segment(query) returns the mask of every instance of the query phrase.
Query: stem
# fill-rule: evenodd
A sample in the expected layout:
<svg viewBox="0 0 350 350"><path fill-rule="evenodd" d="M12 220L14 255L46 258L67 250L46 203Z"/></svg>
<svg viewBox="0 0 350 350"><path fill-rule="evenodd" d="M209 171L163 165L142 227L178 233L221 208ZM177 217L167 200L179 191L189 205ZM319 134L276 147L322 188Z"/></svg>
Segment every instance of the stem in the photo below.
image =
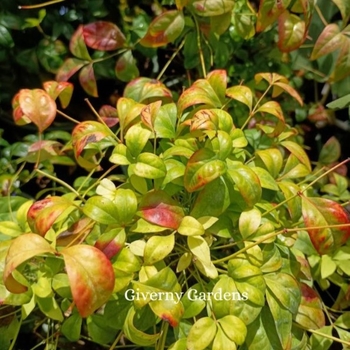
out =
<svg viewBox="0 0 350 350"><path fill-rule="evenodd" d="M19 5L18 8L21 9L33 9L40 8L51 5L65 1L66 0L51 0L53 1L48 1L40 4L32 5L27 5L23 6Z"/></svg>
<svg viewBox="0 0 350 350"><path fill-rule="evenodd" d="M115 349L115 348L119 342L123 334L123 332L120 332L116 338L113 343L110 347L109 350L111 350Z"/></svg>
<svg viewBox="0 0 350 350"><path fill-rule="evenodd" d="M325 27L326 25L327 27L328 23L324 17L318 5L315 5L315 9L321 20Z"/></svg>
<svg viewBox="0 0 350 350"><path fill-rule="evenodd" d="M10 214L13 221L15 221L15 220L12 215L13 215L10 198L11 196L11 191L10 193L11 188L13 185L14 179L16 179L22 171L25 166L26 163L24 162L17 171L11 179L8 186L7 196L8 204L9 214Z"/></svg>
<svg viewBox="0 0 350 350"><path fill-rule="evenodd" d="M72 192L80 199L83 201L85 201L85 199L72 187L68 184L62 180L50 174L44 172L39 169L35 169L36 172L50 179L59 183L66 188Z"/></svg>
<svg viewBox="0 0 350 350"><path fill-rule="evenodd" d="M14 334L13 339L9 348L7 349L9 350L13 350L19 334L23 319L22 320L22 316L21 316Z"/></svg>
<svg viewBox="0 0 350 350"><path fill-rule="evenodd" d="M162 322L161 333L161 337L159 343L158 342L156 350L163 350L165 349L165 345L167 333L168 332L169 324L169 323L164 321Z"/></svg>
<svg viewBox="0 0 350 350"><path fill-rule="evenodd" d="M76 124L79 124L80 122L69 116L63 112L59 110L57 110L57 114L59 114L65 118Z"/></svg>
<svg viewBox="0 0 350 350"><path fill-rule="evenodd" d="M197 19L193 14L193 18L196 26L197 36L197 43L200 59L202 71L203 77L205 78L207 74L206 71L205 62L202 48L201 44L201 40L199 26Z"/></svg>
<svg viewBox="0 0 350 350"><path fill-rule="evenodd" d="M103 57L96 59L92 60L91 63L97 63L102 62L114 57L123 53L129 50L130 49L123 49L110 55L105 57Z"/></svg>
<svg viewBox="0 0 350 350"><path fill-rule="evenodd" d="M95 115L100 122L109 130L110 134L113 138L117 140L118 143L122 142L119 139L111 130L101 117L96 110L92 105L90 101L86 98L85 101L88 105L91 110Z"/></svg>
<svg viewBox="0 0 350 350"><path fill-rule="evenodd" d="M293 325L303 330L307 330L306 331L323 337L337 342L340 343L350 346L350 342L348 342L344 340L337 338L331 335L328 335L324 333L320 332L316 330L310 329L303 326L294 322L293 321Z"/></svg>
<svg viewBox="0 0 350 350"><path fill-rule="evenodd" d="M156 79L159 80L160 80L163 75L173 60L177 55L184 45L185 44L185 40L184 38L179 46L166 63L159 74L158 75Z"/></svg>

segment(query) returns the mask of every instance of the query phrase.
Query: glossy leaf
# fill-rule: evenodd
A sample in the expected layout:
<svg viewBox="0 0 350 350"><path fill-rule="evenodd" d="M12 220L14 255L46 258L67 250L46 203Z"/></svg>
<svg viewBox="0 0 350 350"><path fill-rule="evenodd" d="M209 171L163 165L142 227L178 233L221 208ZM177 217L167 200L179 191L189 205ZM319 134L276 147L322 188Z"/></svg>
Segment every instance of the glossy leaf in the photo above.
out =
<svg viewBox="0 0 350 350"><path fill-rule="evenodd" d="M286 92L296 100L298 101L298 102L301 106L303 105L303 101L301 97L297 91L287 83L283 81L278 81L273 83L273 92L272 97L275 97L282 93L284 91Z"/></svg>
<svg viewBox="0 0 350 350"><path fill-rule="evenodd" d="M187 163L186 169L184 177L184 185L188 192L192 192L196 191L204 187L208 183L214 180L226 172L226 164L222 161L218 159L215 159L215 154L210 150L206 148L203 148L194 153Z"/></svg>
<svg viewBox="0 0 350 350"><path fill-rule="evenodd" d="M64 249L60 252L63 256L68 277L74 301L81 316L86 318L90 315L97 309L107 302L113 291L115 278L113 268L105 254L98 249L87 245L76 245Z"/></svg>
<svg viewBox="0 0 350 350"><path fill-rule="evenodd" d="M26 261L34 257L49 253L53 254L56 252L45 239L38 235L30 233L24 234L16 238L12 243L7 252L5 263L5 266L3 274L3 280L6 287L11 293L22 293L26 291L27 287L22 284L15 279L12 274L15 269L20 265Z"/></svg>
<svg viewBox="0 0 350 350"><path fill-rule="evenodd" d="M340 225L349 224L349 215L340 204L328 199L315 197L308 197L302 196L302 212L305 225L310 236L310 238L315 248L319 254L326 254L338 248L348 240L350 236L350 226L342 226L335 228L328 228L329 225Z"/></svg>
<svg viewBox="0 0 350 350"><path fill-rule="evenodd" d="M342 109L347 107L350 106L350 94L348 94L331 102L325 106L331 109Z"/></svg>
<svg viewBox="0 0 350 350"><path fill-rule="evenodd" d="M48 81L43 83L43 85L46 92L50 95L52 99L56 100L57 96L59 98L62 108L66 108L69 104L72 96L74 87L73 84L66 82Z"/></svg>
<svg viewBox="0 0 350 350"><path fill-rule="evenodd" d="M288 209L288 211L293 221L297 222L300 218L302 213L301 210L301 199L299 195L298 197L298 192L300 191L300 187L293 183L293 182L286 181L282 181L278 183L278 185L282 192L286 200L288 200L286 204Z"/></svg>
<svg viewBox="0 0 350 350"><path fill-rule="evenodd" d="M309 170L307 171L311 171L311 168L310 161L306 153L302 147L298 144L294 142L290 141L282 141L281 144L282 145L290 151L299 161L301 163Z"/></svg>
<svg viewBox="0 0 350 350"><path fill-rule="evenodd" d="M191 328L187 338L187 350L204 350L211 343L215 336L217 329L217 327L213 319L209 317L203 317L198 319L195 323Z"/></svg>
<svg viewBox="0 0 350 350"><path fill-rule="evenodd" d="M239 345L243 344L246 337L247 331L246 326L243 321L239 318L233 315L228 315L219 319L218 322L225 334L229 339Z"/></svg>
<svg viewBox="0 0 350 350"><path fill-rule="evenodd" d="M103 233L94 244L94 247L102 251L106 256L109 259L113 258L114 256L120 252L124 245L126 238L125 231L122 229L113 229L111 230Z"/></svg>
<svg viewBox="0 0 350 350"><path fill-rule="evenodd" d="M279 104L280 103L278 103L274 101L269 101L265 103L257 109L257 112L264 113L262 112L270 114L278 118L280 121L285 122L285 121L282 110Z"/></svg>
<svg viewBox="0 0 350 350"><path fill-rule="evenodd" d="M233 12L232 21L239 36L246 40L248 40L255 35L255 27L256 19L257 15L252 5L248 1L244 3L235 3L235 11Z"/></svg>
<svg viewBox="0 0 350 350"><path fill-rule="evenodd" d="M97 85L94 72L93 64L91 63L92 64L85 65L81 70L79 74L79 81L86 93L94 97L98 97Z"/></svg>
<svg viewBox="0 0 350 350"><path fill-rule="evenodd" d="M318 295L312 288L302 282L300 286L301 296L301 303L299 307L298 312L295 319L297 323L301 325L306 328L313 329L317 329L322 328L325 324L325 317L324 313L322 309L322 303Z"/></svg>
<svg viewBox="0 0 350 350"><path fill-rule="evenodd" d="M125 336L135 344L142 346L148 347L152 345L157 341L160 336L160 334L159 333L151 334L145 333L136 328L134 324L135 308L131 307L128 312L126 319L126 322L124 323L123 330Z"/></svg>
<svg viewBox="0 0 350 350"><path fill-rule="evenodd" d="M98 21L82 26L82 34L85 42L87 46L97 50L104 51L108 51L115 50L123 46L126 40L124 35L116 25L110 22Z"/></svg>
<svg viewBox="0 0 350 350"><path fill-rule="evenodd" d="M291 14L287 11L284 11L280 16L278 20L278 24L279 36L278 45L279 49L283 52L289 52L297 49L302 45L306 38L307 31L305 22L297 15Z"/></svg>
<svg viewBox="0 0 350 350"><path fill-rule="evenodd" d="M121 56L120 56L116 62L115 69L115 73L117 78L122 81L124 82L128 82L138 77L139 75L139 71L134 58L132 54L131 50L124 52Z"/></svg>
<svg viewBox="0 0 350 350"><path fill-rule="evenodd" d="M170 197L165 192L161 191L153 191L145 195L140 202L138 215L150 222L157 225L174 229L178 228L184 216L183 210L177 202Z"/></svg>
<svg viewBox="0 0 350 350"><path fill-rule="evenodd" d="M35 89L31 90L27 89L22 89L14 98L13 102L14 112L14 121L18 124L23 124L21 119L25 118L27 123L30 121L34 123L38 128L40 133L41 133L51 125L55 118L56 114L56 104L54 100L50 96L50 95L43 90L39 89Z"/></svg>
<svg viewBox="0 0 350 350"><path fill-rule="evenodd" d="M84 40L83 31L83 25L79 25L78 27L72 36L70 42L69 47L72 54L78 58L81 59L89 61L91 60L91 58L88 51Z"/></svg>
<svg viewBox="0 0 350 350"><path fill-rule="evenodd" d="M168 256L174 248L175 240L175 234L171 234L166 236L152 236L147 242L144 249L144 265L153 265L157 262L162 260Z"/></svg>
<svg viewBox="0 0 350 350"><path fill-rule="evenodd" d="M77 58L67 58L64 63L59 69L56 75L56 80L60 82L63 81L67 81L78 71L85 65L89 63L88 62Z"/></svg>
<svg viewBox="0 0 350 350"><path fill-rule="evenodd" d="M282 168L283 164L283 158L281 152L276 148L269 148L271 149L263 150L257 150L256 155L261 162L258 166L264 166L271 175L275 178L277 178Z"/></svg>
<svg viewBox="0 0 350 350"><path fill-rule="evenodd" d="M145 125L152 130L154 130L154 126L156 118L159 112L162 103L161 101L157 101L155 102L150 104L144 107L141 112L141 119L144 124Z"/></svg>
<svg viewBox="0 0 350 350"><path fill-rule="evenodd" d="M243 238L246 238L252 234L257 230L260 225L261 221L261 213L259 210L255 209L251 209L251 210L242 212L239 219L239 229L241 234Z"/></svg>
<svg viewBox="0 0 350 350"><path fill-rule="evenodd" d="M281 14L286 10L291 1L292 0L281 0L276 2L275 0L260 0L257 22L256 27L257 32L261 32L268 28L272 24L276 21Z"/></svg>
<svg viewBox="0 0 350 350"><path fill-rule="evenodd" d="M203 225L197 220L194 217L190 216L185 216L182 220L180 225L178 228L178 232L183 235L188 236L192 236L203 235L205 231Z"/></svg>
<svg viewBox="0 0 350 350"><path fill-rule="evenodd" d="M251 89L247 87L242 85L237 85L239 86L234 86L229 88L225 91L227 96L244 104L248 107L250 111L252 110L253 100L253 95Z"/></svg>
<svg viewBox="0 0 350 350"><path fill-rule="evenodd" d="M33 232L37 233L44 237L47 232L58 219L62 216L68 216L69 213L76 209L74 203L63 197L53 196L38 201L33 203L33 204L29 209L27 215L28 224L31 228Z"/></svg>
<svg viewBox="0 0 350 350"><path fill-rule="evenodd" d="M155 18L151 23L145 36L141 39L140 44L146 47L151 47L155 48L158 47L163 46L176 40L181 34L184 28L185 24L184 16L182 11L174 10L169 10L164 12Z"/></svg>
<svg viewBox="0 0 350 350"><path fill-rule="evenodd" d="M133 169L134 173L139 176L149 179L156 179L165 177L166 173L166 168L164 162L161 158L156 155L152 153L144 152L137 157L137 161Z"/></svg>
<svg viewBox="0 0 350 350"><path fill-rule="evenodd" d="M212 344L212 350L219 350L223 349L228 350L235 350L237 349L236 345L232 340L228 338L224 331L219 327L216 332L215 337Z"/></svg>
<svg viewBox="0 0 350 350"><path fill-rule="evenodd" d="M126 145L129 151L133 157L138 157L146 145L151 136L151 131L143 125L139 123L130 127L125 135ZM119 148L121 147L123 146L119 146Z"/></svg>
<svg viewBox="0 0 350 350"><path fill-rule="evenodd" d="M193 1L192 5L197 15L203 16L207 17L216 16L229 12L231 12L234 6L234 1L230 0L224 0L220 1L216 0L200 0L198 1Z"/></svg>
<svg viewBox="0 0 350 350"><path fill-rule="evenodd" d="M318 38L314 46L310 59L315 60L340 48L343 44L344 40L343 35L340 30L337 24L333 23L327 25L322 32Z"/></svg>
<svg viewBox="0 0 350 350"><path fill-rule="evenodd" d="M259 179L255 173L248 166L237 164L237 166L230 166L228 173L234 182L239 191L247 205L252 208L260 199L262 194L262 190Z"/></svg>
<svg viewBox="0 0 350 350"><path fill-rule="evenodd" d="M177 120L177 114L176 105L173 103L169 103L160 107L154 122L154 130L157 137L162 138L175 138L176 133L175 128Z"/></svg>

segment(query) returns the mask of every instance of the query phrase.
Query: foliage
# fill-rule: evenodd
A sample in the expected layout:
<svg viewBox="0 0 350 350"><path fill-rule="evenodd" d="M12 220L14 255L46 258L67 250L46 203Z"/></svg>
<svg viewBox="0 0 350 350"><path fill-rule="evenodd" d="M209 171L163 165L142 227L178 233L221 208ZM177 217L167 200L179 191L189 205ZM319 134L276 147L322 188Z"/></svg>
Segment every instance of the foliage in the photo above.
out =
<svg viewBox="0 0 350 350"><path fill-rule="evenodd" d="M100 19L73 26L61 25L40 43L41 50L35 53L45 69L56 75L56 80L46 80L43 85L19 90L12 100L13 122L24 127L35 125L39 135L29 135L21 142L10 144L1 138L2 185L0 233L1 262L0 309L6 328L0 342L13 347L24 323L44 325L42 331L32 326L48 347L64 347L67 343L87 340L112 349L132 344L140 348L171 349L328 349L334 340L349 347L348 297L350 221L345 206L350 200L344 169L347 160L340 162L340 143L333 137L321 148L317 164L313 165L304 149L298 128L291 124L292 111L307 108L296 88L298 80L292 69L307 61L309 78L331 85L336 94L336 82L344 81L350 72L343 47L348 46L349 9L343 0L334 1L331 11L340 13L343 21L319 26L332 15L320 15L323 2L314 6L312 1L279 1L261 0L258 8L246 1L207 1L177 1L153 7L153 17L135 6L118 8L121 26L106 20L102 6ZM95 120L77 121L60 110L68 107L78 82L89 95L97 96L100 89L98 81L107 77L127 84L114 106L103 105L97 112L89 101ZM38 17L22 19L10 13L1 24L8 49L12 47L14 30L36 27L45 32L48 20L63 11L70 19L74 11L62 1L55 1L57 7L49 14L49 7L38 10ZM142 58L157 62L163 47L172 48L172 54L162 68L154 68L153 77L140 76ZM58 113L75 125L71 132L52 130ZM35 179L44 188L32 199L21 186ZM246 64L237 59L249 46L261 54ZM337 297L330 305L318 292L338 286ZM316 75L326 56L335 62L319 81ZM313 32L319 32L310 49L298 50ZM169 72L177 58L181 58L185 69L178 74ZM275 33L280 54L275 62L268 53L274 45ZM74 173L73 179L63 179L58 170L61 165ZM347 100L337 100L330 107L343 108ZM66 44L58 38L64 34L70 41ZM17 26L10 26L10 18L17 18ZM294 62L281 62L286 54ZM96 9L86 9L85 18Z"/></svg>

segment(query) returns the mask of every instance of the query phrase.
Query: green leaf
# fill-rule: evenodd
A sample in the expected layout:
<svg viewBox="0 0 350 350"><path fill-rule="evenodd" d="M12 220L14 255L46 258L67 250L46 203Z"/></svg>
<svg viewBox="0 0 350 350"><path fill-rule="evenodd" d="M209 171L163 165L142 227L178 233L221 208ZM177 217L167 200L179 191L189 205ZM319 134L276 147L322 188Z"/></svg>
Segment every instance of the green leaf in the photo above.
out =
<svg viewBox="0 0 350 350"><path fill-rule="evenodd" d="M116 229L112 229L102 234L95 243L94 246L95 247L102 251L107 257L109 259L113 258L116 254L118 254L123 247L125 243L126 238L125 231L126 230L118 228Z"/></svg>
<svg viewBox="0 0 350 350"><path fill-rule="evenodd" d="M348 94L331 102L325 106L331 109L342 109L347 107L350 106L350 94Z"/></svg>
<svg viewBox="0 0 350 350"><path fill-rule="evenodd" d="M255 209L251 209L251 210L242 212L239 219L239 230L243 238L245 239L256 231L260 225L261 221L261 213L259 210Z"/></svg>
<svg viewBox="0 0 350 350"><path fill-rule="evenodd" d="M77 313L73 313L71 316L64 321L61 327L61 331L62 333L69 341L74 342L78 341L80 338L81 328L82 324L82 320L81 316Z"/></svg>
<svg viewBox="0 0 350 350"><path fill-rule="evenodd" d="M86 318L90 315L97 309L107 302L113 291L115 278L113 268L105 254L98 249L87 245L75 245L64 249L60 252L63 256L74 301L81 316Z"/></svg>
<svg viewBox="0 0 350 350"><path fill-rule="evenodd" d="M256 165L265 167L267 171L271 174L273 178L277 178L282 168L283 164L283 158L281 152L276 148L271 148L269 149L256 151L257 160L261 162Z"/></svg>
<svg viewBox="0 0 350 350"><path fill-rule="evenodd" d="M184 28L185 24L184 16L182 11L174 10L168 10L157 16L152 22L149 26L148 30L145 36L141 39L140 44L146 47L151 47L155 48L158 47L163 46L176 40L181 34Z"/></svg>
<svg viewBox="0 0 350 350"><path fill-rule="evenodd" d="M244 104L248 107L250 111L252 110L253 100L253 95L251 89L245 86L241 85L237 85L229 88L226 91L226 96L227 96Z"/></svg>
<svg viewBox="0 0 350 350"><path fill-rule="evenodd" d="M175 234L171 234L166 236L152 236L147 242L144 249L144 265L153 265L157 262L162 260L168 256L174 248L175 240Z"/></svg>
<svg viewBox="0 0 350 350"><path fill-rule="evenodd" d="M94 97L98 97L97 84L94 71L93 63L89 63L91 64L86 65L80 70L79 75L79 81L85 92L90 95Z"/></svg>
<svg viewBox="0 0 350 350"><path fill-rule="evenodd" d="M275 180L268 171L263 168L250 166L250 167L258 177L260 181L261 187L264 188L275 191L277 191L280 189L279 188L276 181Z"/></svg>
<svg viewBox="0 0 350 350"><path fill-rule="evenodd" d="M261 32L268 28L272 24L276 21L279 16L286 10L291 0L283 0L277 3L273 0L261 0L260 2L257 21L256 28L257 32Z"/></svg>
<svg viewBox="0 0 350 350"><path fill-rule="evenodd" d="M123 331L126 337L135 344L138 345L147 347L152 345L153 344L159 339L160 335L159 333L151 334L145 333L136 328L134 324L135 308L131 307L128 312L123 328Z"/></svg>
<svg viewBox="0 0 350 350"><path fill-rule="evenodd" d="M294 142L290 141L282 141L281 144L283 146L289 150L299 161L301 163L306 166L307 170L311 172L311 168L310 161L306 153L302 147L298 144Z"/></svg>
<svg viewBox="0 0 350 350"><path fill-rule="evenodd" d="M27 287L22 284L15 279L12 274L15 269L24 262L36 256L39 256L48 253L54 254L56 252L45 239L40 236L36 234L31 233L27 233L20 236L13 240L11 245L9 248L6 256L4 272L3 273L3 278L4 284L8 290L12 293L22 293L26 291Z"/></svg>
<svg viewBox="0 0 350 350"><path fill-rule="evenodd" d="M262 194L262 190L259 179L255 173L249 167L237 162L229 166L228 174L229 174L239 191L247 205L251 208L260 200Z"/></svg>
<svg viewBox="0 0 350 350"><path fill-rule="evenodd" d="M95 196L88 199L83 208L84 214L97 222L104 224L118 224L122 225L124 223L118 221L118 210L122 212L124 208L120 208L116 203L106 198L99 196Z"/></svg>
<svg viewBox="0 0 350 350"><path fill-rule="evenodd" d="M80 24L72 36L70 40L70 42L69 47L72 54L78 58L84 60L91 61L91 58L87 49L84 39L83 30L84 26Z"/></svg>
<svg viewBox="0 0 350 350"><path fill-rule="evenodd" d="M198 319L195 323L191 328L187 338L187 350L204 350L213 340L217 331L217 327L213 319L209 317L203 317Z"/></svg>
<svg viewBox="0 0 350 350"><path fill-rule="evenodd" d="M243 344L246 337L247 331L246 326L241 319L233 315L228 315L221 318L218 320L218 324L219 324L227 337L234 342L239 345Z"/></svg>
<svg viewBox="0 0 350 350"><path fill-rule="evenodd" d="M60 322L62 322L64 318L61 310L57 302L54 297L41 298L37 296L36 295L35 300L36 302L39 307L40 311L45 315L51 319L56 320Z"/></svg>
<svg viewBox="0 0 350 350"><path fill-rule="evenodd" d="M14 46L14 42L11 35L9 31L5 26L1 25L0 26L0 47L5 47L10 48Z"/></svg>
<svg viewBox="0 0 350 350"><path fill-rule="evenodd" d="M113 150L113 151L109 159L110 162L119 165L129 165L131 156L128 151L127 148L124 144L117 144Z"/></svg>
<svg viewBox="0 0 350 350"><path fill-rule="evenodd" d="M300 187L293 183L293 182L286 181L282 181L278 183L278 185L284 196L287 201L286 206L287 204L288 211L293 221L296 222L300 219L302 213L301 206L301 199L299 195L298 194L300 191Z"/></svg>
<svg viewBox="0 0 350 350"><path fill-rule="evenodd" d="M85 65L89 62L76 58L67 58L58 70L56 76L56 80L60 82L64 82L69 80L69 79Z"/></svg>
<svg viewBox="0 0 350 350"><path fill-rule="evenodd" d="M223 0L219 1L215 0L200 0L198 1L193 1L192 5L197 15L202 16L208 17L221 15L228 12L231 12L234 6L234 1L232 0Z"/></svg>
<svg viewBox="0 0 350 350"><path fill-rule="evenodd" d="M328 338L329 337L322 336L322 334L328 335L328 336L332 336L333 328L332 326L326 326L319 329L318 330L319 333L322 333L320 334L312 334L310 338L310 345L312 349L321 350L329 350L333 343L333 340Z"/></svg>
<svg viewBox="0 0 350 350"><path fill-rule="evenodd" d="M177 114L176 105L173 103L168 103L167 105L161 106L159 110L156 118L154 124L154 130L157 137L162 138L175 138L176 134L175 129L177 118Z"/></svg>
<svg viewBox="0 0 350 350"><path fill-rule="evenodd" d="M328 278L330 276L334 273L337 267L337 265L331 257L327 255L322 255L321 262L321 278L324 279Z"/></svg>
<svg viewBox="0 0 350 350"><path fill-rule="evenodd" d="M184 307L185 312L184 310L183 318L191 318L197 316L204 308L206 304L206 302L205 301L198 298L193 298L191 294L191 290L194 288L192 286L192 289L191 289L187 290L187 291L182 298L181 301Z"/></svg>
<svg viewBox="0 0 350 350"><path fill-rule="evenodd" d="M209 149L203 148L194 153L187 163L186 169L184 177L184 185L187 191L192 192L197 191L202 188L208 183L214 180L226 172L226 164L220 160L215 158L215 153Z"/></svg>
<svg viewBox="0 0 350 350"><path fill-rule="evenodd" d="M205 231L203 225L197 220L194 217L190 216L185 216L182 220L180 225L177 229L179 233L185 236L192 236L203 235Z"/></svg>
<svg viewBox="0 0 350 350"><path fill-rule="evenodd" d="M228 350L235 350L237 349L236 345L232 340L228 338L223 330L219 327L217 330L213 343L212 348L212 350L219 350L223 349Z"/></svg>
<svg viewBox="0 0 350 350"><path fill-rule="evenodd" d="M301 297L298 283L294 277L288 274L284 273L272 273L264 275L264 277L267 287L276 300L285 308L288 309L290 313L295 314L298 309Z"/></svg>
<svg viewBox="0 0 350 350"><path fill-rule="evenodd" d="M343 0L332 0L333 2L339 9L344 23L347 23L350 16L350 5L347 1Z"/></svg>
<svg viewBox="0 0 350 350"><path fill-rule="evenodd" d="M319 154L319 162L326 165L331 164L335 162L340 158L341 154L341 147L339 142L336 138L335 136L332 136L323 146Z"/></svg>
<svg viewBox="0 0 350 350"><path fill-rule="evenodd" d="M325 316L322 307L323 307L322 302L319 297L317 292L315 292L312 288L302 282L300 286L301 296L301 302L295 319L297 323L306 328L315 329L319 329L325 326Z"/></svg>
<svg viewBox="0 0 350 350"><path fill-rule="evenodd" d="M144 152L137 157L137 161L133 170L136 175L149 179L154 179L161 178L166 176L166 168L164 162L161 158L156 155L152 153Z"/></svg>

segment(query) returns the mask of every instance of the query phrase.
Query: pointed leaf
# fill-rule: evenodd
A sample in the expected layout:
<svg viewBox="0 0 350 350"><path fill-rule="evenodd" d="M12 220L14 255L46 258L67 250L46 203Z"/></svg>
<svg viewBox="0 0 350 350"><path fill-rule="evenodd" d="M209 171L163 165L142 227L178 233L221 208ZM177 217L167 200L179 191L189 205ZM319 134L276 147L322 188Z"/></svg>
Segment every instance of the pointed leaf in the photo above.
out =
<svg viewBox="0 0 350 350"><path fill-rule="evenodd" d="M169 323L173 327L178 327L181 319L184 312L184 308L181 302L173 297L174 298L166 298L154 301L151 301L149 305L153 312L161 319Z"/></svg>
<svg viewBox="0 0 350 350"><path fill-rule="evenodd" d="M239 86L234 86L227 89L226 92L226 96L227 96L233 99L241 102L246 105L249 109L251 112L252 108L253 100L253 95L251 89L247 87L242 85L237 85Z"/></svg>
<svg viewBox="0 0 350 350"><path fill-rule="evenodd" d="M279 49L283 52L290 52L297 49L302 45L306 38L307 32L305 23L299 16L289 13L289 11L284 11L278 19L278 26L279 36L278 45Z"/></svg>
<svg viewBox="0 0 350 350"><path fill-rule="evenodd" d="M193 192L198 190L205 186L208 183L214 180L226 172L226 164L222 161L215 158L215 153L207 148L203 148L194 153L187 163L186 169L184 177L184 186L189 192Z"/></svg>
<svg viewBox="0 0 350 350"><path fill-rule="evenodd" d="M77 208L76 207L73 202L63 197L53 196L34 202L28 211L27 216L28 223L31 228L33 232L37 233L42 236L46 236L45 235L59 217L64 214L68 215L72 211Z"/></svg>
<svg viewBox="0 0 350 350"><path fill-rule="evenodd" d="M181 34L184 28L185 24L184 16L182 11L174 10L170 10L164 12L160 15L155 18L149 26L148 30L145 36L141 39L140 44L146 47L159 47L175 41Z"/></svg>
<svg viewBox="0 0 350 350"><path fill-rule="evenodd" d="M70 40L70 44L69 47L72 54L78 58L81 59L89 61L91 60L91 58L88 51L84 40L83 31L83 25L79 25L77 29L72 36Z"/></svg>
<svg viewBox="0 0 350 350"><path fill-rule="evenodd" d="M137 161L133 170L136 175L149 179L155 179L162 178L166 176L166 167L162 159L156 155L152 153L144 152L137 157Z"/></svg>
<svg viewBox="0 0 350 350"><path fill-rule="evenodd" d="M214 338L217 331L217 327L215 323L211 318L207 317L199 318L191 328L187 338L187 350L203 350L207 348Z"/></svg>
<svg viewBox="0 0 350 350"><path fill-rule="evenodd" d="M66 82L48 81L43 84L45 90L51 97L51 98L55 100L58 97L61 103L62 108L66 108L68 106L71 99L73 93L74 85L70 83Z"/></svg>
<svg viewBox="0 0 350 350"><path fill-rule="evenodd" d="M338 49L343 45L344 39L342 34L338 25L334 23L330 23L332 24L327 25L322 32L318 38L314 46L310 59L315 60Z"/></svg>
<svg viewBox="0 0 350 350"><path fill-rule="evenodd" d="M146 145L152 134L150 130L140 123L139 123L130 127L125 135L125 137L127 149L131 154L134 157L138 157ZM121 147L123 146L118 146Z"/></svg>
<svg viewBox="0 0 350 350"><path fill-rule="evenodd" d="M182 220L180 225L178 228L178 232L183 235L188 236L192 236L203 235L205 231L203 225L197 220L194 217L190 216L185 216Z"/></svg>
<svg viewBox="0 0 350 350"><path fill-rule="evenodd" d="M108 51L115 50L123 46L126 40L124 35L116 25L110 22L98 21L82 26L82 32L86 45L94 49L102 51Z"/></svg>
<svg viewBox="0 0 350 350"><path fill-rule="evenodd" d="M183 210L179 204L163 191L153 191L145 195L140 202L138 215L150 222L157 225L174 229L178 228L184 216Z"/></svg>
<svg viewBox="0 0 350 350"><path fill-rule="evenodd" d="M92 63L87 65L82 68L79 74L79 81L86 93L94 97L98 97L97 85L94 72L93 65Z"/></svg>
<svg viewBox="0 0 350 350"><path fill-rule="evenodd" d="M67 81L78 71L85 65L89 62L80 59L74 58L68 58L59 69L56 75L56 80L59 81Z"/></svg>
<svg viewBox="0 0 350 350"><path fill-rule="evenodd" d="M331 80L332 82L336 82L343 79L349 75L350 73L350 58L348 54L350 49L350 41L349 37L344 37L340 52L336 62L334 71L331 75Z"/></svg>
<svg viewBox="0 0 350 350"><path fill-rule="evenodd" d="M60 252L63 256L68 277L74 301L81 316L86 318L90 315L97 309L107 302L113 291L115 280L113 268L105 254L95 247L84 245L76 245L64 249Z"/></svg>
<svg viewBox="0 0 350 350"><path fill-rule="evenodd" d="M139 75L139 71L134 58L130 49L120 56L116 62L115 69L116 77L120 80L124 82L128 82L138 77Z"/></svg>
<svg viewBox="0 0 350 350"><path fill-rule="evenodd" d="M240 216L239 221L239 230L243 238L245 239L256 231L260 225L261 221L261 212L255 208L248 211L243 211Z"/></svg>
<svg viewBox="0 0 350 350"><path fill-rule="evenodd" d="M341 146L339 142L335 136L332 136L323 146L319 154L319 162L322 164L328 165L333 163L337 161L340 158L341 154Z"/></svg>
<svg viewBox="0 0 350 350"><path fill-rule="evenodd" d="M157 101L155 102L150 104L144 107L141 112L141 119L144 124L153 131L156 118L159 112L162 102L163 101Z"/></svg>
<svg viewBox="0 0 350 350"><path fill-rule="evenodd" d="M303 101L301 97L296 90L286 83L281 81L277 81L279 82L275 82L273 88L273 92L272 97L276 97L277 96L283 91L287 92L290 95L295 99L298 101L301 106L303 105Z"/></svg>
<svg viewBox="0 0 350 350"><path fill-rule="evenodd" d="M175 234L171 234L166 236L152 236L147 242L144 249L144 265L153 265L157 262L162 260L168 256L174 248L175 240Z"/></svg>
<svg viewBox="0 0 350 350"><path fill-rule="evenodd" d="M4 272L3 273L3 280L6 287L11 293L22 293L26 291L27 287L16 281L12 275L12 272L20 265L24 262L36 256L39 256L48 253L54 254L56 252L45 239L40 236L36 234L28 233L20 236L13 240L11 245L9 248L6 256Z"/></svg>
<svg viewBox="0 0 350 350"><path fill-rule="evenodd" d="M286 10L291 1L292 0L281 0L277 1L273 0L261 0L260 2L257 21L256 28L257 32L261 32L263 31L276 21L279 16Z"/></svg>
<svg viewBox="0 0 350 350"><path fill-rule="evenodd" d="M302 196L302 210L304 222L313 244L319 254L326 254L338 248L342 245L349 239L350 235L349 215L347 213L341 205L331 200L323 198L309 197ZM345 225L335 228L329 228L328 225Z"/></svg>
<svg viewBox="0 0 350 350"><path fill-rule="evenodd" d="M268 113L277 117L280 121L285 122L285 121L281 107L278 102L272 101L268 101L258 108L257 112L264 113L262 112Z"/></svg>
<svg viewBox="0 0 350 350"><path fill-rule="evenodd" d="M324 313L322 309L322 302L318 296L317 292L307 285L301 282L301 303L299 307L298 312L295 319L297 323L301 325L306 328L313 329L319 329L325 326L325 317Z"/></svg>
<svg viewBox="0 0 350 350"><path fill-rule="evenodd" d="M233 315L228 315L221 318L218 321L218 323L224 332L224 333L230 340L235 342L236 344L241 345L243 344L247 334L247 331L246 326L243 321L239 318Z"/></svg>
<svg viewBox="0 0 350 350"><path fill-rule="evenodd" d="M35 89L31 90L27 89L22 89L17 95L17 97L14 103L18 102L19 106L13 106L18 108L18 112L14 111L14 116L15 122L19 121L17 117L20 110L21 119L23 116L35 124L38 128L40 133L50 126L54 120L56 115L56 104L54 100L50 96L50 95L43 90L39 89Z"/></svg>
<svg viewBox="0 0 350 350"><path fill-rule="evenodd" d="M311 171L311 166L310 161L306 153L302 147L298 144L294 142L290 141L284 141L280 143L282 145L290 151L299 161L301 163L307 167L308 171Z"/></svg>

